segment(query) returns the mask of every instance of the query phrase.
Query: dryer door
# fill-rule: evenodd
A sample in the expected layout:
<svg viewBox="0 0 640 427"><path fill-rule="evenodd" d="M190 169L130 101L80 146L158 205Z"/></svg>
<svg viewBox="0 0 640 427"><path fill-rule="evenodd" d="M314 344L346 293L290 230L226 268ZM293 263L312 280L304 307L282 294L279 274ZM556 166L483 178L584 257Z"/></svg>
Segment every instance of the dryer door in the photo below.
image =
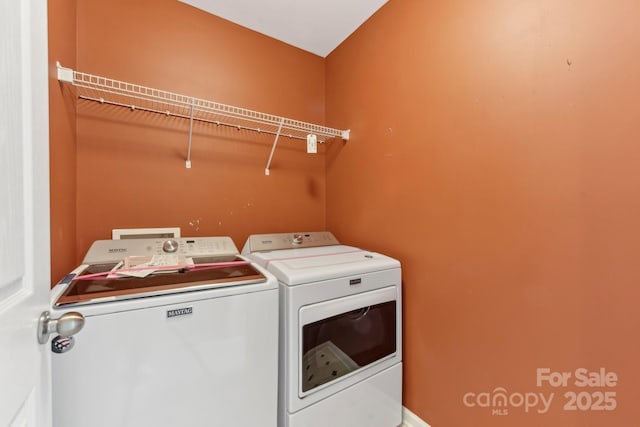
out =
<svg viewBox="0 0 640 427"><path fill-rule="evenodd" d="M308 394L330 386L333 381L355 372L360 369L392 356L396 353L399 341L397 335L397 289L393 286L387 288L307 306L300 308L300 354L299 396L303 397Z"/></svg>

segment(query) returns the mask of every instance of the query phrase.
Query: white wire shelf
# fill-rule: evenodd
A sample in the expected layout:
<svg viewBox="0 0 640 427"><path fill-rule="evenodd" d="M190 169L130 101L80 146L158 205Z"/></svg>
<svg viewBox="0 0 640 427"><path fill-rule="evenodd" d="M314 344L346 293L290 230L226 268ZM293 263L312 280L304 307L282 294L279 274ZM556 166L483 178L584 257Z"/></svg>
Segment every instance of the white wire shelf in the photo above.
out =
<svg viewBox="0 0 640 427"><path fill-rule="evenodd" d="M178 117L190 120L189 140L186 163L187 168L191 168L191 142L193 122L199 121L237 129L275 135L275 139L267 165L264 173L269 176L269 169L278 140L280 136L307 141L308 149L310 144L323 143L335 138L339 138L345 141L349 139L350 130L341 130L273 115L202 99L85 73L66 68L57 63L59 81L72 84L76 89L76 96L81 99L138 110Z"/></svg>

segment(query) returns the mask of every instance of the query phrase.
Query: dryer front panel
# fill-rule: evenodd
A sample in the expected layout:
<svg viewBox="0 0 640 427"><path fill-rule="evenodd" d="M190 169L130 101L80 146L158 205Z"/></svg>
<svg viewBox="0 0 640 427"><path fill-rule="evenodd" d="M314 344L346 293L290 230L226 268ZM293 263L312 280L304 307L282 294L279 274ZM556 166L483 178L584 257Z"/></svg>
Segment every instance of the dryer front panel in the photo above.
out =
<svg viewBox="0 0 640 427"><path fill-rule="evenodd" d="M299 396L303 397L361 369L391 356L396 352L397 341L396 330L397 309L396 304L396 287L390 287L384 289L304 307L300 311L300 321L301 327L299 361Z"/></svg>
<svg viewBox="0 0 640 427"><path fill-rule="evenodd" d="M281 309L281 334L285 341L282 351L281 379L285 388L282 396L288 413L295 413L354 385L402 361L401 297L400 270L396 269L296 286L280 286L285 295Z"/></svg>

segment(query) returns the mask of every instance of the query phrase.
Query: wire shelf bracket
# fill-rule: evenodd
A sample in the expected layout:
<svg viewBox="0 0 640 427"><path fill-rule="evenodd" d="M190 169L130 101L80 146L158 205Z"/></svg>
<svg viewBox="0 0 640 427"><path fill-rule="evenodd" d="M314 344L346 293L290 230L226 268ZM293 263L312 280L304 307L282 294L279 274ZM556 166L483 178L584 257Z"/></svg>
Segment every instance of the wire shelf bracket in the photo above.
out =
<svg viewBox="0 0 640 427"><path fill-rule="evenodd" d="M76 71L62 66L57 62L58 81L72 85L77 89L77 98L106 104L182 118L189 120L189 129L186 168L191 168L191 152L194 122L210 123L222 126L274 135L274 141L265 170L265 175L270 175L270 167L279 138L283 136L293 139L307 141L308 152L315 152L316 144L339 138L347 142L350 137L350 130L340 130L316 124L305 122L193 97Z"/></svg>

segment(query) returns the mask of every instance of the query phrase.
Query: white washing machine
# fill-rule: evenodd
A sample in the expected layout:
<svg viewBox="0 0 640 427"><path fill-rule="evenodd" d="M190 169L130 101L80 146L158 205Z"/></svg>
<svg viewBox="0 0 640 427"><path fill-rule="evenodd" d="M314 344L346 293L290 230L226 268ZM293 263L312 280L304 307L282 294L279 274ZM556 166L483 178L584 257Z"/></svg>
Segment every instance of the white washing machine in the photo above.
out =
<svg viewBox="0 0 640 427"><path fill-rule="evenodd" d="M69 312L80 312L85 318L84 328L72 337L57 336L52 339L53 397L53 427L137 427L214 426L275 427L277 423L278 284L275 278L265 270L239 257L236 246L229 237L205 237L201 238L114 240L94 242L82 264L52 290L52 319Z"/></svg>
<svg viewBox="0 0 640 427"><path fill-rule="evenodd" d="M402 423L402 363L401 264L396 260L380 254L340 244L330 232L250 235L243 249L243 254L278 277L280 293L280 333L278 427L396 427Z"/></svg>

